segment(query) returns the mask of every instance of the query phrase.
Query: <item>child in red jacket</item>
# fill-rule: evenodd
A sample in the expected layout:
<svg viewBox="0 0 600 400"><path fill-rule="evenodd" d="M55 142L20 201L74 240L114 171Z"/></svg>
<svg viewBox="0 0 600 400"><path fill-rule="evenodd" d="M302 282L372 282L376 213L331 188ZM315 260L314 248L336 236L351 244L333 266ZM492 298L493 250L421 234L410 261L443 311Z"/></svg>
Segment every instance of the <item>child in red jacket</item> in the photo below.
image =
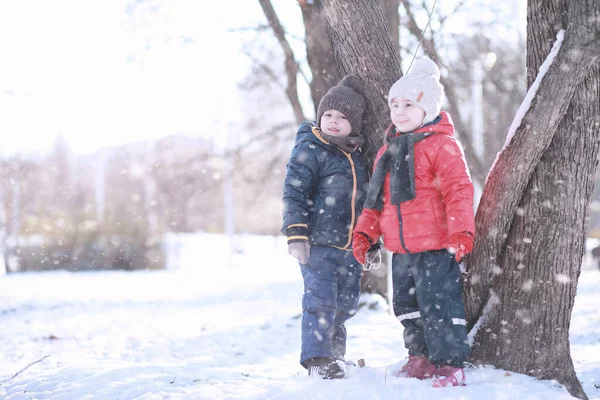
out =
<svg viewBox="0 0 600 400"><path fill-rule="evenodd" d="M475 233L473 202L474 190L461 146L454 137L454 129L450 116L440 111L444 90L439 81L440 72L436 64L427 58L416 61L409 72L391 87L388 98L392 123L386 134L386 143L378 152L364 207L353 234L353 248L355 259L364 264L366 251L383 235L384 247L392 253L393 305L395 314L404 327L404 340L410 358L398 375L422 379L437 376L432 385L436 387L465 385L463 365L469 355L459 262L461 258L472 251Z"/></svg>

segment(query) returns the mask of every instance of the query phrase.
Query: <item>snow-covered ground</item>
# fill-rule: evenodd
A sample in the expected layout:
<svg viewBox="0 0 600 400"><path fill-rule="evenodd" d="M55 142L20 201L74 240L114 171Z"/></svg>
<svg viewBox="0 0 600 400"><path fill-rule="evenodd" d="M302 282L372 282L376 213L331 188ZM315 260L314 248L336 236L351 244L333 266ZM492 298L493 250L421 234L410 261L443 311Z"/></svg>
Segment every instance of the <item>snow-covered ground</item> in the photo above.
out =
<svg viewBox="0 0 600 400"><path fill-rule="evenodd" d="M158 400L163 399L271 399L284 400L317 399L460 399L533 400L571 398L561 385L489 367L467 370L468 387L433 389L428 381L394 378L385 373L403 365L406 354L403 344L401 326L375 298L367 298L375 307L363 307L348 324L348 359L365 359L367 368L349 367L347 379L332 381L308 378L299 361L302 281L298 267L288 255L282 238L262 237L240 237L233 253L227 241L217 235L196 235L172 242L171 270L156 272L32 273L12 274L0 277L0 399L112 399ZM582 271L571 326L571 349L576 371L590 399L600 399L600 271L590 266Z"/></svg>

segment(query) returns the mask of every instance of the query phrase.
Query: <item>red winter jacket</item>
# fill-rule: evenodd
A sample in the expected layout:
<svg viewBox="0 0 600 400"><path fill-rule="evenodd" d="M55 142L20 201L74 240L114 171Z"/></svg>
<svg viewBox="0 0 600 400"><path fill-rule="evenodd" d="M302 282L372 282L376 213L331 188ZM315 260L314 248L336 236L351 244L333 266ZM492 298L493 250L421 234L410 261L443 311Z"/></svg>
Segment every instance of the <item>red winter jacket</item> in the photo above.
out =
<svg viewBox="0 0 600 400"><path fill-rule="evenodd" d="M368 235L374 244L383 233L385 248L394 253L413 253L448 248L448 239L451 234L461 232L475 233L473 204L474 190L462 149L454 137L454 126L448 113L442 112L441 119L438 123L419 128L415 133L437 132L436 134L416 143L414 147L415 185L416 198L396 205L390 203L390 172L386 175L383 191L383 210L364 209L356 225L355 232L362 232ZM378 152L375 161L375 166L387 147L386 143Z"/></svg>

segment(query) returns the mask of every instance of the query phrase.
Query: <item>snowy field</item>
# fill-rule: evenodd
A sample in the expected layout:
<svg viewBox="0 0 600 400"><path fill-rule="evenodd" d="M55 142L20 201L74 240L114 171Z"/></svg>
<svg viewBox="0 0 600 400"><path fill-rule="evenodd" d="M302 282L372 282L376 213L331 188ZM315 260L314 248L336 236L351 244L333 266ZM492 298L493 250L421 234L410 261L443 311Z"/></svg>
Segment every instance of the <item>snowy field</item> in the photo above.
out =
<svg viewBox="0 0 600 400"><path fill-rule="evenodd" d="M0 399L10 400L33 399L77 400L82 399L138 400L187 399L269 399L285 400L324 399L332 400L369 399L481 399L514 400L571 399L565 389L555 383L487 367L467 370L467 387L435 389L427 381L393 378L386 373L402 365L407 354L403 346L401 324L374 298L364 298L376 307L363 307L348 324L348 360L365 359L367 368L349 367L346 379L334 381L308 378L299 363L302 282L299 270L293 259L287 255L283 238L261 237L238 238L240 247L233 252L221 236L198 235L172 242L171 270L158 272L28 273L0 276ZM571 327L571 348L576 371L590 399L600 399L600 271L587 265L581 275Z"/></svg>

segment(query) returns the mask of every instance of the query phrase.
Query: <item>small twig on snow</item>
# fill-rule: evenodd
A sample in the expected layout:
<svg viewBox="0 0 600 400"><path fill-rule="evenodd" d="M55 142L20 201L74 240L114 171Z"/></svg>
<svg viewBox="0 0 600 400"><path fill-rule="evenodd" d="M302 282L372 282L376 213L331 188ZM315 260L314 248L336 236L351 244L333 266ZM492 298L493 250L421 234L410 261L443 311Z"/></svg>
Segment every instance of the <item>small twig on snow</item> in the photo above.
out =
<svg viewBox="0 0 600 400"><path fill-rule="evenodd" d="M49 354L36 361L30 363L26 366L20 370L11 377L11 379L13 379L21 373L23 372L33 365L42 361L50 356Z"/></svg>

